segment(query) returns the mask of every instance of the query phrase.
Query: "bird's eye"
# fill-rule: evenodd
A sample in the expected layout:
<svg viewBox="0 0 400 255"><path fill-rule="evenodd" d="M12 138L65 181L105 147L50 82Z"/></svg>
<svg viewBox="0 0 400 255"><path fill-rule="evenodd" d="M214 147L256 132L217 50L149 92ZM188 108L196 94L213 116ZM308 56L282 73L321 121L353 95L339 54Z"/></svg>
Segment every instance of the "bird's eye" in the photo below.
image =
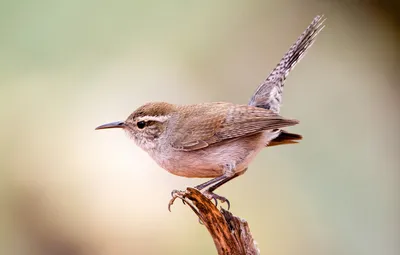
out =
<svg viewBox="0 0 400 255"><path fill-rule="evenodd" d="M138 123L137 121L137 126L139 129L143 129L144 128L146 124L145 121L139 121Z"/></svg>

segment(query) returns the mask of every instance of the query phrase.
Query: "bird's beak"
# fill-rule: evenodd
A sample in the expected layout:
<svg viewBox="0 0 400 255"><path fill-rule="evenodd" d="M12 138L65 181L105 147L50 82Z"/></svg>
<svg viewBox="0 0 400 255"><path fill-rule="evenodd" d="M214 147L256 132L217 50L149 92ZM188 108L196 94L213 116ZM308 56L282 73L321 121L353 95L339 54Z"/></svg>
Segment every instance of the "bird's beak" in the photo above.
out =
<svg viewBox="0 0 400 255"><path fill-rule="evenodd" d="M106 124L104 124L95 128L95 130L103 129L116 128L125 128L126 126L124 122L120 121L116 122L114 122Z"/></svg>

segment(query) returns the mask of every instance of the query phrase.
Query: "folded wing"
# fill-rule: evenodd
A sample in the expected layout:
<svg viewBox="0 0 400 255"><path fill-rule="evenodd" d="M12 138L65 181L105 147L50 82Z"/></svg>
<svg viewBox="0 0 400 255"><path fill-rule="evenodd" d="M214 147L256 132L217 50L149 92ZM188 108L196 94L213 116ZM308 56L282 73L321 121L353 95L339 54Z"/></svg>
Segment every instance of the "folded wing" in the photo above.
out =
<svg viewBox="0 0 400 255"><path fill-rule="evenodd" d="M196 109L190 108L191 114L186 114L186 118L192 118L191 121L185 121L185 127L180 128L183 130L191 130L185 134L180 134L172 144L175 149L180 150L188 151L201 149L216 143L232 139L248 136L267 130L278 129L298 124L298 120L287 119L269 110L245 105L237 105L229 103L210 103L197 105ZM181 112L185 113L187 110L183 108Z"/></svg>

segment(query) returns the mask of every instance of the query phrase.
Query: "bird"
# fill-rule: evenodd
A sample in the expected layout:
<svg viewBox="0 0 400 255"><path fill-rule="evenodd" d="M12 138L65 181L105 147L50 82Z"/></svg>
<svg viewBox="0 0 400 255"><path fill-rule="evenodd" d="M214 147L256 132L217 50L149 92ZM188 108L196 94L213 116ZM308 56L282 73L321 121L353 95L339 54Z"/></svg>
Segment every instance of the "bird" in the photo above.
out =
<svg viewBox="0 0 400 255"><path fill-rule="evenodd" d="M124 121L113 122L98 126L96 130L115 128L123 129L136 144L150 155L157 164L172 174L190 178L213 178L194 187L208 198L214 200L217 206L218 201L227 203L229 211L230 201L224 197L214 193L217 188L246 172L249 165L263 148L286 144L293 144L302 139L301 135L288 132L285 128L299 124L299 120L283 117L279 114L282 101L282 95L285 81L290 72L302 58L315 41L316 37L323 28L325 19L323 15L318 15L289 49L277 65L255 91L248 104L237 104L226 102L216 102L180 105L163 102L150 102L139 107ZM175 198L181 195L184 191L174 190L169 205L169 210Z"/></svg>

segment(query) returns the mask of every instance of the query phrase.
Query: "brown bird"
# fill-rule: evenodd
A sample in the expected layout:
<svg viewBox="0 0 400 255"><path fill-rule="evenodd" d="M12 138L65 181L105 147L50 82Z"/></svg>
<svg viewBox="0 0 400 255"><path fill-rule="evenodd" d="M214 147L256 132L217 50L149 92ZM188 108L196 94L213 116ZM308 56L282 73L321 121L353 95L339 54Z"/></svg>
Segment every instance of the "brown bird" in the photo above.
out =
<svg viewBox="0 0 400 255"><path fill-rule="evenodd" d="M193 178L214 178L195 187L210 199L218 200L229 203L227 199L212 192L222 185L245 172L249 164L263 147L294 143L302 138L300 135L290 133L281 129L300 123L296 120L285 118L279 115L283 88L285 79L314 41L317 34L322 30L323 16L317 16L284 56L277 66L255 92L248 105L239 105L231 103L219 102L188 105L176 105L163 102L156 102L145 104L133 112L125 121L115 122L99 126L95 129L122 128L127 132L137 145L147 152L160 166L175 175ZM174 191L170 206L177 195L183 194L179 191Z"/></svg>

